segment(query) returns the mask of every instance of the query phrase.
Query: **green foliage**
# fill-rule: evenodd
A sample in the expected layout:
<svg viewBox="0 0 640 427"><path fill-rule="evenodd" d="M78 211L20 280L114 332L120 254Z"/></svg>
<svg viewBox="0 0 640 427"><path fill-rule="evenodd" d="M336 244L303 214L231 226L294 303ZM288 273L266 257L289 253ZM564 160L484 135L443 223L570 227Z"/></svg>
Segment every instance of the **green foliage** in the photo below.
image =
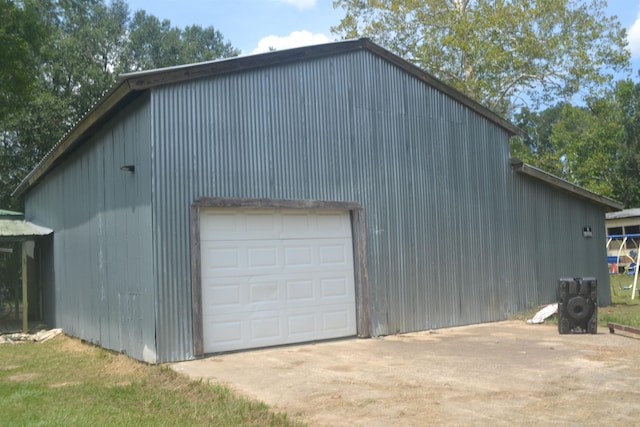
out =
<svg viewBox="0 0 640 427"><path fill-rule="evenodd" d="M611 322L634 327L640 328L640 294L636 293L636 297L631 300L631 295L632 289L630 288L633 282L633 275L620 274L610 276L612 303L610 306L599 308L599 325L605 327L607 322Z"/></svg>
<svg viewBox="0 0 640 427"><path fill-rule="evenodd" d="M140 10L135 13L130 25L129 43L124 58L122 70L127 72L166 67L181 64L199 62L239 55L240 51L232 47L231 43L225 42L221 33L212 27L188 26L183 30L176 27L172 27L169 20L161 21L153 15L149 15L144 11Z"/></svg>
<svg viewBox="0 0 640 427"><path fill-rule="evenodd" d="M21 201L12 198L11 193L19 183L62 137L95 103L115 82L119 73L176 65L237 55L239 51L226 42L221 34L212 27L187 26L184 30L172 26L168 20L162 21L139 10L131 20L128 4L123 0L113 0L108 3L104 0L0 0L0 10L4 19L0 23L0 43L6 47L7 54L0 57L0 208L21 210Z"/></svg>
<svg viewBox="0 0 640 427"><path fill-rule="evenodd" d="M540 112L531 111L529 108L524 108L513 117L516 124L524 133L522 137L512 138L511 143L511 155L531 164L535 165L546 171L559 176L564 176L564 166L561 158L564 154L564 147L555 146L552 142L552 131L555 124L560 120L563 110L565 104L561 103Z"/></svg>
<svg viewBox="0 0 640 427"><path fill-rule="evenodd" d="M619 120L623 127L617 141L617 156L615 165L618 175L616 196L628 207L640 207L640 83L635 83L630 80L626 80L618 83L615 90L615 97Z"/></svg>
<svg viewBox="0 0 640 427"><path fill-rule="evenodd" d="M0 46L2 46L2 54L0 64L0 117L9 114L11 109L23 104L25 98L29 96L33 88L33 84L37 74L38 52L46 37L46 33L40 23L39 11L29 2L23 4L9 0L0 0Z"/></svg>
<svg viewBox="0 0 640 427"><path fill-rule="evenodd" d="M4 367L0 371L0 409L2 426L41 425L178 426L214 426L283 426L296 425L286 415L272 412L266 405L240 397L222 385L191 381L166 367L145 365L118 354L114 354L67 337L61 336L42 344L28 343L17 345L0 345L0 358Z"/></svg>
<svg viewBox="0 0 640 427"><path fill-rule="evenodd" d="M588 189L620 201L627 207L640 207L640 84L627 80L617 82L614 90L599 97L588 98L586 107L562 103L537 113L526 109L515 115L515 122L524 132L524 136L512 139L511 148L512 155Z"/></svg>
<svg viewBox="0 0 640 427"><path fill-rule="evenodd" d="M626 47L626 34L616 17L607 17L604 13L606 2L601 0L334 0L334 6L343 8L347 13L339 24L331 29L343 38L368 37L417 64L497 112L507 115L523 104L525 99L536 107L542 103L547 105L570 98L580 91L595 92L612 80L611 71L625 70L629 64L629 53Z"/></svg>

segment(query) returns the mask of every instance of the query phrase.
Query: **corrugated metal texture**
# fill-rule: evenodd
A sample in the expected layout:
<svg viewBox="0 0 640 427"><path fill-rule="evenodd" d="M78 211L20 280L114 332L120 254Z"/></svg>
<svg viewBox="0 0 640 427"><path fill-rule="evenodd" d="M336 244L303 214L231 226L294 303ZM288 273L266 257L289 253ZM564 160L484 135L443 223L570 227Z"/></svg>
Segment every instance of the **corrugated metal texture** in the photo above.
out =
<svg viewBox="0 0 640 427"><path fill-rule="evenodd" d="M33 190L29 192L26 201L26 218L54 229L53 244L45 242L42 253L54 258L44 260L44 269L53 275L46 278L44 294L55 298L53 317L54 325L63 328L67 333L117 351L123 351L139 359L155 362L155 331L154 290L151 245L151 211L150 114L147 98L143 97L115 117L113 121L93 137L93 141L72 155L63 167L55 170ZM119 170L122 165L136 165L135 174Z"/></svg>
<svg viewBox="0 0 640 427"><path fill-rule="evenodd" d="M513 173L512 180L511 235L514 256L512 260L514 264L510 270L512 281L522 280L529 285L525 287L520 286L519 306L530 307L555 300L558 279L562 277L596 277L599 285L598 297L600 305L610 305L609 278L606 257L606 232L603 220L605 213L604 209L583 200L568 196L528 177ZM582 233L585 226L593 227L593 237L585 238Z"/></svg>
<svg viewBox="0 0 640 427"><path fill-rule="evenodd" d="M189 204L201 196L359 201L364 207L366 215L373 330L376 335L500 319L519 307L509 296L511 275L503 269L509 249L504 221L508 214L508 134L456 102L367 51L343 55L155 89L152 96L155 181L153 202L156 269L158 281L158 343L160 360L174 360L191 356L191 329L183 314L190 306Z"/></svg>

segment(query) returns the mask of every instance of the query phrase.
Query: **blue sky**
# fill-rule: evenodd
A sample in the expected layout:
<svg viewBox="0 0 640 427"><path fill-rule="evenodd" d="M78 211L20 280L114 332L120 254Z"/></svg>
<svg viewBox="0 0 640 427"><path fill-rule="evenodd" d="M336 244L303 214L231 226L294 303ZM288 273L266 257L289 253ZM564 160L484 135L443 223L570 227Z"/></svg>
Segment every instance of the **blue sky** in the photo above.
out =
<svg viewBox="0 0 640 427"><path fill-rule="evenodd" d="M142 9L162 19L169 19L174 26L183 27L187 25L197 24L204 27L212 26L221 32L232 45L240 49L244 55L268 50L270 46L280 49L330 41L336 37L330 32L330 26L338 24L343 15L343 10L333 9L333 0L127 0L132 11ZM632 53L633 76L637 77L640 66L640 0L609 0L607 11L610 15L617 15L621 23L629 32L629 46Z"/></svg>

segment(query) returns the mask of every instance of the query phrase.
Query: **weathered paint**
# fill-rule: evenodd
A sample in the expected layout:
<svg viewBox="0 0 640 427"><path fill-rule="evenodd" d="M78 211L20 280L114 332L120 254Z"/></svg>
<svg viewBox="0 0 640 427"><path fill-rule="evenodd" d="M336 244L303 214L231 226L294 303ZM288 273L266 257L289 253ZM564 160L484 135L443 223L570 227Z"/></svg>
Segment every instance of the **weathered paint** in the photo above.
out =
<svg viewBox="0 0 640 427"><path fill-rule="evenodd" d="M156 362L154 287L152 264L151 205L150 116L148 98L142 97L119 114L93 138L92 144L86 145L68 159L64 168L56 168L46 180L27 194L25 218L54 228L53 241L44 241L42 247L43 265L43 292L45 299L52 298L55 304L45 303L46 320L68 333L117 351L123 351L136 358ZM121 171L120 166L135 163L135 173Z"/></svg>

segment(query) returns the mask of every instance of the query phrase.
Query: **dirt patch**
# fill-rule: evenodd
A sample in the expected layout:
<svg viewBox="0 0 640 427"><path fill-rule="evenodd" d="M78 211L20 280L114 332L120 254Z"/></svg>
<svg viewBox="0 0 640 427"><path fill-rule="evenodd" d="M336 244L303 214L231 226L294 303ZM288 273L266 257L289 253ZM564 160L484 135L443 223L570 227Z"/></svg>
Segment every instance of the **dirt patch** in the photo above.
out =
<svg viewBox="0 0 640 427"><path fill-rule="evenodd" d="M117 354L110 361L110 362L103 367L103 372L118 376L119 377L126 378L126 383L128 384L140 378L144 375L146 365L140 362L134 361L125 355Z"/></svg>
<svg viewBox="0 0 640 427"><path fill-rule="evenodd" d="M80 384L79 382L75 381L69 381L71 382L66 382L50 384L49 387L52 388L60 388L77 385Z"/></svg>
<svg viewBox="0 0 640 427"><path fill-rule="evenodd" d="M10 375L7 379L10 381L17 382L21 382L30 380L38 377L42 375L38 373L25 373L23 374L19 374L11 376Z"/></svg>
<svg viewBox="0 0 640 427"><path fill-rule="evenodd" d="M595 335L559 335L554 325L529 325L520 321L510 321L425 332L363 340L353 339L219 355L196 361L174 364L173 368L194 378L202 378L224 383L247 396L260 400L314 426L363 426L444 424L453 425L479 425L548 424L551 419L555 425L631 425L640 420L640 390L636 387L640 380L640 338L611 334L605 328Z"/></svg>

